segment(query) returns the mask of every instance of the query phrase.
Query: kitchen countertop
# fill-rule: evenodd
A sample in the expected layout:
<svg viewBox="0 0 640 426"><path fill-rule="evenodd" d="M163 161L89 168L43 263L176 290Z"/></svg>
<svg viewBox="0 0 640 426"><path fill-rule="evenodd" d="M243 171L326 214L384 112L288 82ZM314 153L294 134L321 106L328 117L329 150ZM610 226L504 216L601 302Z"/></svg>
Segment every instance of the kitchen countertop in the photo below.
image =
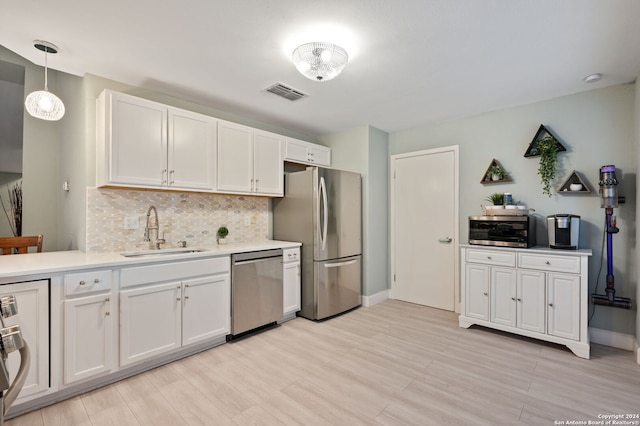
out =
<svg viewBox="0 0 640 426"><path fill-rule="evenodd" d="M590 249L566 250L560 249L552 249L547 246L536 246L529 248L519 248L507 247L491 246L472 244L460 244L459 248L472 248L494 250L500 251L503 250L531 253L550 255L577 256L584 256L582 255L591 256L593 251Z"/></svg>
<svg viewBox="0 0 640 426"><path fill-rule="evenodd" d="M189 247L183 250L203 250L202 252L192 253L180 253L160 256L142 257L126 257L119 253L100 253L90 254L80 251L68 251L33 253L17 255L8 255L0 256L0 281L5 282L11 282L11 279L19 280L25 276L55 273L73 270L112 267L119 267L169 261L187 260L217 256L223 256L237 253L278 248L300 247L301 243L272 240L266 240L257 242L233 243L221 245L202 247ZM176 247L167 247L162 250L180 249Z"/></svg>

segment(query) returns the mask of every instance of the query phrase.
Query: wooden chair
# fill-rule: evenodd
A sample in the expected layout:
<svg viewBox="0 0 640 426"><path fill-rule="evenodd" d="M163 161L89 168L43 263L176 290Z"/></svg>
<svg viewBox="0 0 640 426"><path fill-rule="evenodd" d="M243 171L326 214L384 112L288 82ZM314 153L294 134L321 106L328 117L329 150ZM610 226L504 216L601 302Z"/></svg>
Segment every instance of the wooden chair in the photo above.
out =
<svg viewBox="0 0 640 426"><path fill-rule="evenodd" d="M14 249L17 249L17 254L24 254L28 253L28 247L36 247L36 252L42 252L43 235L39 235L35 236L9 237L0 237L0 247L2 255L14 254Z"/></svg>

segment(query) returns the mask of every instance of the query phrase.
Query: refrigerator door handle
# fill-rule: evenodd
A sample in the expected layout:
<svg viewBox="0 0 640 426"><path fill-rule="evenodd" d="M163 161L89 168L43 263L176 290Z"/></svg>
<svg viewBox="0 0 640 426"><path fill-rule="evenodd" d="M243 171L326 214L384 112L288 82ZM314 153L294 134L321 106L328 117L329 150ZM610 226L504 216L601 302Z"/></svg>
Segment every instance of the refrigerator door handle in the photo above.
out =
<svg viewBox="0 0 640 426"><path fill-rule="evenodd" d="M321 241L321 250L326 251L327 230L328 226L328 211L326 187L324 177L320 177L320 186L319 191L321 199L322 207L322 226L320 239Z"/></svg>
<svg viewBox="0 0 640 426"><path fill-rule="evenodd" d="M324 267L327 268L332 268L346 266L351 265L357 263L358 259L353 259L353 260L342 262L328 264L324 264Z"/></svg>

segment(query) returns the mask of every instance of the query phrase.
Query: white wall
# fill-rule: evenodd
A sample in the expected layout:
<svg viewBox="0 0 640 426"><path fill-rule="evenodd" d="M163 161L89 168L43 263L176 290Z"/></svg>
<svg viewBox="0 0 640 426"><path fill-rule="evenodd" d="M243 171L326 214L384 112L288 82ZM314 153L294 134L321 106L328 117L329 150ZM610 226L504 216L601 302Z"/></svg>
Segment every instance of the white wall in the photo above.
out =
<svg viewBox="0 0 640 426"><path fill-rule="evenodd" d="M461 241L466 242L468 233L468 216L481 214L480 204L486 204L485 197L494 192L512 192L514 198L536 209L538 221L538 244L548 245L543 218L556 213L570 213L581 215L580 247L594 250L590 263L590 291L594 290L602 253L601 247L604 225L604 210L600 207L598 193L599 167L613 163L618 169L619 193L627 199L615 212L621 232L614 236L614 272L618 296L636 298L636 254L635 250L637 145L634 138L635 122L634 110L635 86L631 84L596 90L537 103L488 113L472 117L435 124L390 135L390 154L394 154L452 145L460 145L460 223ZM568 151L559 155L558 177L553 187L558 188L574 169L581 175L593 193L586 196L578 194L544 196L537 172L538 158L524 158L524 153L541 123L556 134ZM598 306L590 326L635 336L636 312ZM483 185L479 182L493 158L497 159L512 177L513 182ZM599 292L603 293L606 268L605 260L605 272L600 277Z"/></svg>

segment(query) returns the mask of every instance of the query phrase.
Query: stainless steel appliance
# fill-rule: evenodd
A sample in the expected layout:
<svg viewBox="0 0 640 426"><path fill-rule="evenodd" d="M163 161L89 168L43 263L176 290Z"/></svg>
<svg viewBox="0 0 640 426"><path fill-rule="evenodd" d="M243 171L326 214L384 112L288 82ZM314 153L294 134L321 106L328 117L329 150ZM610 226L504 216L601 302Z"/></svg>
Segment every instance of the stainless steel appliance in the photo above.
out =
<svg viewBox="0 0 640 426"><path fill-rule="evenodd" d="M555 215L547 216L547 227L549 243L549 247L555 249L566 249L573 250L577 249L578 245L579 234L580 216L567 214L557 214Z"/></svg>
<svg viewBox="0 0 640 426"><path fill-rule="evenodd" d="M285 198L273 200L273 234L275 239L301 242L301 316L315 320L324 319L359 306L361 302L362 209L361 204L361 177L357 173L313 167L303 171L293 172L285 174Z"/></svg>
<svg viewBox="0 0 640 426"><path fill-rule="evenodd" d="M536 221L535 217L526 215L524 216L469 216L469 244L522 248L528 248L536 245Z"/></svg>
<svg viewBox="0 0 640 426"><path fill-rule="evenodd" d="M228 340L240 334L281 320L283 316L283 249L273 249L249 252L232 255L231 286L231 333Z"/></svg>
<svg viewBox="0 0 640 426"><path fill-rule="evenodd" d="M0 332L0 425L4 424L4 417L22 389L28 373L30 361L30 355L28 346L22 335L19 325L5 325L4 319L16 315L18 311L16 298L12 295L0 297L0 322L2 326ZM19 351L20 357L20 365L13 382L11 382L6 363L9 354L15 351Z"/></svg>

